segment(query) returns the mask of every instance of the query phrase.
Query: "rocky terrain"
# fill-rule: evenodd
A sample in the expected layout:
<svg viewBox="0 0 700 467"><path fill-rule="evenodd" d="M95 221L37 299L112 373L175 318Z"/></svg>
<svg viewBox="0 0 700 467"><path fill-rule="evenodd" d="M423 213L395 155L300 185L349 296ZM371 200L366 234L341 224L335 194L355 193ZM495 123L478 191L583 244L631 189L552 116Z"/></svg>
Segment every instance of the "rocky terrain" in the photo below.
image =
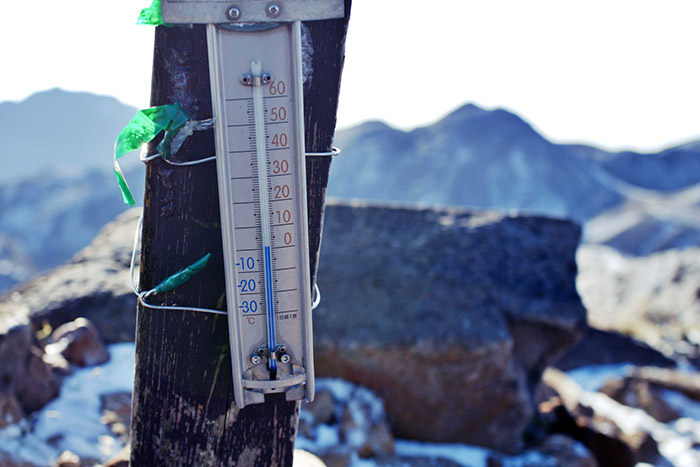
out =
<svg viewBox="0 0 700 467"><path fill-rule="evenodd" d="M375 390L385 401L397 436L440 442L469 442L512 453L520 451L523 430L535 411L531 395L546 365L580 338L586 328L584 311L575 289L575 251L580 235L578 227L567 221L455 209L424 209L341 204L329 206L326 217L318 283L324 300L314 314L316 368L319 374L346 378Z"/></svg>
<svg viewBox="0 0 700 467"><path fill-rule="evenodd" d="M602 329L614 329L646 342L670 356L682 359L694 365L700 362L700 281L700 248L667 251L640 258L624 255L608 247L585 245L578 250L577 261L580 269L577 284L585 305L589 311L588 318L591 324Z"/></svg>
<svg viewBox="0 0 700 467"><path fill-rule="evenodd" d="M632 465L641 461L659 465L694 465L694 445L700 441L699 383L695 374L673 370L676 364L651 346L611 332L587 328L585 310L575 289L578 227L569 221L492 212L340 203L328 205L319 276L323 299L314 316L318 376L343 379L320 381L317 401L303 410L298 447L314 452L328 465L512 465ZM128 440L128 414L133 344L112 344L108 363L101 342L127 342L133 339L135 299L128 284L128 266L138 210L131 210L110 225L69 263L0 297L0 359L4 363L0 380L1 460L10 465L35 465L38 454L54 460L66 450L81 459L79 465L94 465L115 457ZM584 292L584 303L589 304L597 294L593 285ZM81 403L89 413L75 413L76 400L91 401Z"/></svg>
<svg viewBox="0 0 700 467"><path fill-rule="evenodd" d="M698 245L700 241L700 147L694 142L655 154L611 153L587 146L554 144L539 136L525 120L502 109L486 110L469 104L433 125L404 132L376 122L337 132L336 143L344 152L332 165L329 195L375 200L334 203L328 207L319 273L323 302L314 314L319 374L344 380L330 380L302 417L300 445L317 454L329 465L543 465L700 465L696 448L700 443L697 368L700 356ZM93 239L100 228L123 209L109 162L114 137L135 111L109 98L53 90L17 104L0 104L0 153L8 169L0 177L0 293L0 380L0 464L39 465L57 459L65 449L66 467L77 454L82 465L102 464L128 442L129 355L133 353L135 299L128 284L128 267L137 211L128 211ZM127 160L124 164L135 195L140 196L143 164ZM34 115L52 116L46 130L27 134L27 121ZM82 388L92 388L86 414L72 413L85 395ZM477 211L434 205L470 205L502 211ZM83 438L87 425L96 435Z"/></svg>

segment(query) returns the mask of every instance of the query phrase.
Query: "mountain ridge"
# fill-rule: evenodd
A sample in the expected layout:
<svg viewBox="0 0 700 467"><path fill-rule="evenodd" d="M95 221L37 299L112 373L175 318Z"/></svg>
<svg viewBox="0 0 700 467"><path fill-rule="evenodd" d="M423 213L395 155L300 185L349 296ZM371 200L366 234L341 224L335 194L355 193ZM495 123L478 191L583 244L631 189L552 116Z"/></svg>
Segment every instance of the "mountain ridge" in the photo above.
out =
<svg viewBox="0 0 700 467"><path fill-rule="evenodd" d="M109 96L98 96L85 92L70 92L56 88L35 94L20 102L0 102L0 154L3 164L3 170L0 174L0 182L5 183L33 176L84 174L85 170L105 167L105 161L112 155L114 140L121 129L133 116L136 110Z"/></svg>
<svg viewBox="0 0 700 467"><path fill-rule="evenodd" d="M585 225L590 238L632 254L646 254L650 248L676 248L700 237L700 226L688 220L700 202L691 195L696 184L700 190L700 162L695 163L695 154L700 155L700 140L653 154L612 153L592 146L552 143L537 132L529 122L505 109L486 109L467 103L430 125L404 131L377 120L336 132L335 144L344 150L332 163L328 196L406 203L421 203L524 211L542 215L574 218ZM43 270L62 263L91 240L103 224L124 210L111 166L114 138L136 111L113 98L53 89L33 96L21 102L0 102L0 158L7 169L0 176L0 290ZM143 166L136 157L129 157L123 166L137 199L142 194ZM638 164L636 157L649 157L648 163ZM672 215L659 215L667 206Z"/></svg>
<svg viewBox="0 0 700 467"><path fill-rule="evenodd" d="M369 199L424 202L515 209L564 217L571 216L580 220L593 216L600 210L620 202L621 198L590 177L586 177L588 162L581 158L567 157L562 148L546 140L521 118L503 109L484 110L470 103L430 126L404 131L382 124L368 123L350 130L337 131L335 143L343 149L343 153L332 165L328 194L340 197L351 197L366 193ZM589 204L578 206L574 199L576 190L597 193ZM566 172L571 180L565 184L559 181L555 171ZM384 175L394 173L392 180Z"/></svg>

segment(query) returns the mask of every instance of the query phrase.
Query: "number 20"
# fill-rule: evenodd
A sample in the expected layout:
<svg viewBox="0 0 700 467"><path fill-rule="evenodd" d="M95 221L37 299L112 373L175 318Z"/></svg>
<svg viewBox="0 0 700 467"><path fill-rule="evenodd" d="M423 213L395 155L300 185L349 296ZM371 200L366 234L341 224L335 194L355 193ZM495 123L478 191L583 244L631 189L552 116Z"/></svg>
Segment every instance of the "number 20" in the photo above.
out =
<svg viewBox="0 0 700 467"><path fill-rule="evenodd" d="M256 285L256 284L255 280L251 279L247 280L243 279L241 279L239 285L237 286L241 288L241 292L251 292L255 291Z"/></svg>

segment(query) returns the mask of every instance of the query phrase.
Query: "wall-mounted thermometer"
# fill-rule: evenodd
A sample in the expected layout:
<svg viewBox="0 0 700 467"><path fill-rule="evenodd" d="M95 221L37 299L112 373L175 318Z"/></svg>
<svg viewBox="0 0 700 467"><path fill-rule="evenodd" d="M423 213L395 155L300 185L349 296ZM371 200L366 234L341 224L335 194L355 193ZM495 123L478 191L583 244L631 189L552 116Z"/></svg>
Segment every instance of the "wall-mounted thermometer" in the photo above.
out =
<svg viewBox="0 0 700 467"><path fill-rule="evenodd" d="M286 400L313 399L314 383L311 313L311 293L308 244L303 113L301 20L343 17L343 0L281 0L277 2L250 0L238 2L164 0L161 6L164 23L208 23L207 30L215 132L218 181L226 277L226 287L235 401L239 407L264 402L265 393L285 393Z"/></svg>

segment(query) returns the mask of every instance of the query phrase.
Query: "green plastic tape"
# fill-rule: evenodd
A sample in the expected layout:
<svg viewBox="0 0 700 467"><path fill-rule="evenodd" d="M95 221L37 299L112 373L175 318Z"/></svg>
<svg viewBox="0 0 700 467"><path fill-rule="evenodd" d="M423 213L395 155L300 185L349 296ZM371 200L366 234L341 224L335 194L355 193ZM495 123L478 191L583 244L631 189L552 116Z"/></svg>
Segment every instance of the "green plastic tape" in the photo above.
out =
<svg viewBox="0 0 700 467"><path fill-rule="evenodd" d="M163 22L161 8L161 0L153 0L151 6L142 10L137 21L137 24L157 26L163 25Z"/></svg>
<svg viewBox="0 0 700 467"><path fill-rule="evenodd" d="M211 256L210 252L199 260L191 265L179 271L158 284L155 288L155 293L164 293L182 285L191 279L195 275L201 271L207 264Z"/></svg>
<svg viewBox="0 0 700 467"><path fill-rule="evenodd" d="M186 123L190 117L178 103L154 107L138 111L131 120L118 135L115 142L113 168L125 203L133 206L135 202L125 178L117 160L132 151L138 149L144 144L155 138L161 131L174 132Z"/></svg>

